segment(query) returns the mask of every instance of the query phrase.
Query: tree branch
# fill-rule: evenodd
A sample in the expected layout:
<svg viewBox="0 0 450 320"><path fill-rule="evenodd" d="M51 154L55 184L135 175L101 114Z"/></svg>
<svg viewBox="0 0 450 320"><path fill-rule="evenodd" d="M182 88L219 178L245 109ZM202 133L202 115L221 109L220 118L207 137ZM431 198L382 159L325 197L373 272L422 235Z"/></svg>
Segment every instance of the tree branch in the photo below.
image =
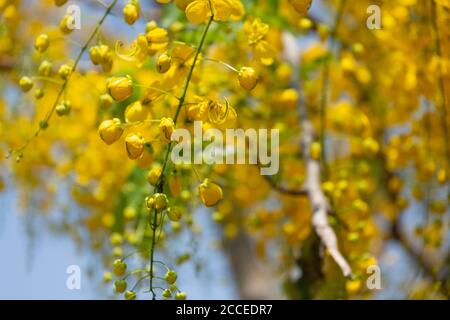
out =
<svg viewBox="0 0 450 320"><path fill-rule="evenodd" d="M331 226L329 225L327 217L330 207L329 203L321 188L321 171L319 162L311 158L309 152L311 143L313 142L315 134L312 124L305 117L302 123L303 130L302 145L303 154L306 164L306 172L307 178L305 186L308 192L308 196L312 206L312 224L323 245L326 247L332 257L341 269L344 276L350 276L352 271L350 266L339 250L336 235Z"/></svg>

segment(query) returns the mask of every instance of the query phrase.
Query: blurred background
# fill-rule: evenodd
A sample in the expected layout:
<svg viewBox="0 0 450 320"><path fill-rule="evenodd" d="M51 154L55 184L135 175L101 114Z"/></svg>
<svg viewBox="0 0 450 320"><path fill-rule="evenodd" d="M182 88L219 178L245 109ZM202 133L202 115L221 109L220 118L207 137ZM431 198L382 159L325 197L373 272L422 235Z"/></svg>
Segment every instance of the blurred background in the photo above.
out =
<svg viewBox="0 0 450 320"><path fill-rule="evenodd" d="M268 37L269 43L280 47L276 62L265 70L267 78L277 73L282 60L297 66L312 85L305 84L305 97L319 97L320 72L323 61L314 59L322 54L317 48L331 48L337 42L340 52L332 62L330 82L338 88L329 95L350 101L361 93L362 100L370 90L380 90L379 96L398 110L398 119L386 112L386 120L376 119L375 107L361 103L361 108L375 127L386 129L380 137L380 153L388 158L393 136L401 137L399 145L414 144L413 150L401 151L396 157L413 163L386 165L387 178L382 178L385 167L377 167L378 154L367 156L375 186L365 197L374 231L361 231L359 246L352 246L353 232L339 226L340 219L345 220L345 213L338 211L336 226L340 243L354 264L363 259L377 262L381 270L382 287L378 290L359 289L367 277L362 267L357 278L345 279L326 260L323 278L312 285L314 294L303 294L304 264L315 267L306 254L297 255L313 237L308 219L298 218L298 222L309 236L291 241L284 220L275 218L276 231L262 228L254 233L255 225L268 215L259 213L265 205L270 214L274 203L284 203L279 211L273 210L275 216L294 208L304 207L299 214L310 210L308 206L274 194L261 180L249 185L244 183L254 180L249 172L236 170L244 189L237 189L226 208L228 220L198 205L191 206L189 216L195 223L184 222L181 231L168 230L163 249L157 252L158 260L177 261L178 286L188 293L188 299L281 299L292 298L431 299L445 298L448 291L450 255L448 201L448 182L439 185L435 175L447 160L443 150L444 133L433 131L439 121L438 75L429 75L432 80L419 78L433 66L420 66L436 43L421 27L435 17L427 10L437 4L437 25L446 27L450 6L445 0L420 4L416 1L373 1L383 8L383 19L397 26L385 25L384 33L373 37L360 27L367 17L369 1L347 2L340 29L333 36L333 27L342 1L314 0L307 17L298 16L285 1L243 1L248 17L259 17L276 31ZM10 158L0 161L0 272L3 276L0 299L115 299L111 282L104 284L103 275L111 265L110 235L120 229L126 239L127 226L117 227L118 216L141 200L150 191L142 176L146 171L127 160L121 161L122 149L105 149L97 135L98 119L117 114L124 105L115 104L110 111L97 113L93 95L84 98L74 110L84 114L83 130L64 122L30 144L28 152L19 163ZM16 84L21 75L34 72L42 59L34 53L33 42L37 34L44 31L56 38L58 24L65 11L64 7L55 8L52 1L25 0L21 1L0 0L1 16L0 34L1 154L2 158L28 138L55 95L54 87L40 104L25 99ZM115 41L122 40L127 47L149 20L156 20L160 26L170 29L175 40L191 43L199 37L199 31L182 25L181 35L173 30L175 23L186 24L185 14L172 4L162 7L151 1L141 1L142 17L131 27L123 24L121 2L103 24L100 39L114 49ZM91 72L92 65L86 52L80 61L79 71L91 81L84 85L77 76L67 95L70 99L95 87L103 88L105 79L100 71ZM87 36L86 32L75 32L73 37L55 41L47 58L62 62L67 56L73 59ZM105 10L102 1L68 1L81 7L82 22L91 31ZM215 52L214 41L223 41L225 50L241 50L240 36L234 39L231 35L243 26L238 23L215 29L216 38L207 40ZM328 150L336 162L335 173L342 162L365 157L355 153L339 162L339 154L352 147L342 142L340 136L330 130ZM129 73L138 79L156 78L145 73L154 67L153 60L138 70L128 62L115 62L112 73ZM67 267L78 265L81 271L81 289L71 290L67 288ZM431 130L408 139L414 123L426 119L430 107ZM103 179L105 169L118 172L101 192L86 181ZM412 70L419 84L412 89L396 88L396 82L406 83L402 76ZM429 170L420 165L433 151L435 155L430 179L414 178ZM281 182L303 170L289 157ZM401 181L381 196L379 180ZM254 203L239 206L239 193L248 195L256 194ZM353 84L355 73L361 78L366 69L373 73L370 81ZM348 53L364 70L354 70L343 62ZM358 56L347 43L364 44L368 51ZM401 66L411 49L416 47L423 53ZM430 141L432 151L415 152L424 140ZM450 47L446 30L442 32L441 50ZM279 104L257 92L264 105ZM448 98L448 73L443 88L443 99ZM321 40L321 26L329 27L325 40ZM349 112L344 122L356 121L356 115ZM263 83L266 89L283 90L270 83ZM417 182L425 196L417 197ZM116 155L109 158L98 155L106 152ZM385 66L387 74L374 74ZM16 7L16 17L6 9ZM287 136L299 136L295 128ZM319 119L318 113L314 108L310 114ZM399 119L406 114L411 116L404 122ZM275 7L280 17L272 15ZM247 221L250 227L240 229ZM441 202L433 207L433 199ZM116 197L108 202L107 196Z"/></svg>

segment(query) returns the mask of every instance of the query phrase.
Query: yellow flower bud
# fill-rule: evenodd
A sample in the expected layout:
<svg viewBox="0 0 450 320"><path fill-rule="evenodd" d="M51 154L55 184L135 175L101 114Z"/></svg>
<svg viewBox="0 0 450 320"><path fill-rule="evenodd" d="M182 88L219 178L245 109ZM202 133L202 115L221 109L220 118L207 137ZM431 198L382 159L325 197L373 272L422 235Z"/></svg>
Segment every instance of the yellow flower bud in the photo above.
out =
<svg viewBox="0 0 450 320"><path fill-rule="evenodd" d="M110 49L107 45L101 45L99 46L98 47L98 54L100 59L100 63L103 64L107 64L112 61L112 53Z"/></svg>
<svg viewBox="0 0 450 320"><path fill-rule="evenodd" d="M47 77L51 75L52 71L52 63L46 60L42 61L38 69L38 74L41 76Z"/></svg>
<svg viewBox="0 0 450 320"><path fill-rule="evenodd" d="M128 25L133 25L139 17L139 9L138 2L136 1L131 1L124 7L123 11L124 19Z"/></svg>
<svg viewBox="0 0 450 320"><path fill-rule="evenodd" d="M136 122L143 121L147 118L148 114L148 108L142 105L141 101L135 101L127 107L124 114L125 116L126 122L130 123L131 122Z"/></svg>
<svg viewBox="0 0 450 320"><path fill-rule="evenodd" d="M127 153L129 158L133 160L135 160L141 157L143 153L144 149L145 141L143 137L140 134L132 133L127 136L125 140Z"/></svg>
<svg viewBox="0 0 450 320"><path fill-rule="evenodd" d="M160 138L162 142L167 144L171 142L171 137L174 130L174 121L170 118L162 118L159 126L160 134Z"/></svg>
<svg viewBox="0 0 450 320"><path fill-rule="evenodd" d="M97 65L101 63L101 60L100 49L98 46L92 46L89 52L91 61L95 65Z"/></svg>
<svg viewBox="0 0 450 320"><path fill-rule="evenodd" d="M120 119L116 118L115 118L111 120L106 120L101 123L99 127L99 134L101 138L105 143L109 145L115 142L120 138L123 133L123 130Z"/></svg>
<svg viewBox="0 0 450 320"><path fill-rule="evenodd" d="M66 80L68 78L72 71L72 67L66 64L62 64L58 71L58 75L64 80Z"/></svg>
<svg viewBox="0 0 450 320"><path fill-rule="evenodd" d="M126 300L135 300L137 295L136 292L132 291L126 291L124 296Z"/></svg>
<svg viewBox="0 0 450 320"><path fill-rule="evenodd" d="M48 35L44 34L40 34L36 39L34 45L36 50L40 53L42 53L46 51L50 44Z"/></svg>
<svg viewBox="0 0 450 320"><path fill-rule="evenodd" d="M127 282L124 280L116 280L114 284L114 291L118 293L124 293L127 287Z"/></svg>
<svg viewBox="0 0 450 320"><path fill-rule="evenodd" d="M302 15L306 15L311 6L312 2L312 0L289 0L289 1L294 8L298 13Z"/></svg>
<svg viewBox="0 0 450 320"><path fill-rule="evenodd" d="M220 186L214 183L209 181L209 179L205 179L201 185L199 187L199 192L200 198L202 202L205 206L210 207L216 205L223 198L223 194L222 190Z"/></svg>
<svg viewBox="0 0 450 320"><path fill-rule="evenodd" d="M67 3L68 0L54 0L56 6L62 6L66 3Z"/></svg>
<svg viewBox="0 0 450 320"><path fill-rule="evenodd" d="M181 211L176 207L171 207L167 209L167 215L170 220L175 222L180 220L181 218Z"/></svg>
<svg viewBox="0 0 450 320"><path fill-rule="evenodd" d="M148 172L147 179L150 185L155 186L158 182L161 175L162 171L161 167L158 166L153 168Z"/></svg>
<svg viewBox="0 0 450 320"><path fill-rule="evenodd" d="M163 210L167 207L168 203L168 200L166 195L162 193L156 193L154 196L154 206L157 211L159 211Z"/></svg>
<svg viewBox="0 0 450 320"><path fill-rule="evenodd" d="M157 60L157 71L160 73L166 73L170 68L171 64L171 60L172 60L170 56L166 54L163 54L159 56Z"/></svg>
<svg viewBox="0 0 450 320"><path fill-rule="evenodd" d="M39 100L39 99L43 98L45 94L43 89L39 88L40 89L36 89L35 94L34 93L35 98Z"/></svg>
<svg viewBox="0 0 450 320"><path fill-rule="evenodd" d="M253 90L256 86L258 81L258 77L254 69L250 67L242 67L239 72L238 77L241 87L248 91L249 91Z"/></svg>
<svg viewBox="0 0 450 320"><path fill-rule="evenodd" d="M116 259L113 263L113 273L118 277L125 275L127 267L127 264L123 261L120 259Z"/></svg>
<svg viewBox="0 0 450 320"><path fill-rule="evenodd" d="M121 102L125 100L129 97L130 97L133 91L132 82L130 78L128 77L113 77L108 80L107 85L107 86L109 93L114 100Z"/></svg>
<svg viewBox="0 0 450 320"><path fill-rule="evenodd" d="M34 84L32 79L26 76L25 76L20 79L19 84L20 87L23 92L27 92L31 90Z"/></svg>
<svg viewBox="0 0 450 320"><path fill-rule="evenodd" d="M177 279L177 273L173 270L168 270L165 275L164 278L169 285L171 285L175 283Z"/></svg>
<svg viewBox="0 0 450 320"><path fill-rule="evenodd" d="M185 292L177 292L175 295L175 299L178 300L186 300L187 295L186 294Z"/></svg>
<svg viewBox="0 0 450 320"><path fill-rule="evenodd" d="M313 142L310 147L310 155L311 159L315 160L319 160L321 155L321 144L318 142Z"/></svg>
<svg viewBox="0 0 450 320"><path fill-rule="evenodd" d="M74 22L74 16L70 14L65 14L61 20L59 26L60 31L64 34L69 34L75 29L73 28Z"/></svg>
<svg viewBox="0 0 450 320"><path fill-rule="evenodd" d="M147 197L146 196L145 203L146 207L149 209L153 209L154 207L155 201L154 197L149 197L151 196Z"/></svg>
<svg viewBox="0 0 450 320"><path fill-rule="evenodd" d="M112 106L113 102L113 101L112 97L108 94L102 94L99 98L99 104L101 108L106 109L107 109Z"/></svg>
<svg viewBox="0 0 450 320"><path fill-rule="evenodd" d="M63 101L62 103L58 104L55 108L55 110L58 116L62 116L70 114L71 108L71 103L68 101Z"/></svg>

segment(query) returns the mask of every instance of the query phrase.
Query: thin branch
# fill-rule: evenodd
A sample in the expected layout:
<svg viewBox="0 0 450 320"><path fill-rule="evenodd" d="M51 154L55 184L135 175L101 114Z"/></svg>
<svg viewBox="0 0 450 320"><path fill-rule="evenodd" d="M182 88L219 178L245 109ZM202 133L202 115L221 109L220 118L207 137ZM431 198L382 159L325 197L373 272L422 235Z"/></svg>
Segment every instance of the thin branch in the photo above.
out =
<svg viewBox="0 0 450 320"><path fill-rule="evenodd" d="M13 151L21 157L24 151L32 140L37 137L40 133L47 126L42 126L41 124L44 123L48 124L54 113L59 101L65 92L65 91L72 76L76 70L81 59L84 54L88 48L91 42L100 29L107 17L111 12L118 0L114 0L108 7L105 11L102 17L97 24L94 30L91 34L88 39L82 47L68 76L67 76L58 93L56 99L55 99L51 108L44 119L42 120L38 128L33 135L33 136L28 139L21 148Z"/></svg>
<svg viewBox="0 0 450 320"><path fill-rule="evenodd" d="M329 203L321 188L321 171L319 162L311 158L309 152L311 144L314 140L315 133L312 125L307 118L304 118L302 125L303 129L302 144L303 155L306 165L307 180L305 185L308 192L308 196L312 206L312 224L321 241L327 249L332 257L341 269L344 276L350 276L352 271L350 266L338 248L337 238L335 232L329 224L327 216L330 209Z"/></svg>

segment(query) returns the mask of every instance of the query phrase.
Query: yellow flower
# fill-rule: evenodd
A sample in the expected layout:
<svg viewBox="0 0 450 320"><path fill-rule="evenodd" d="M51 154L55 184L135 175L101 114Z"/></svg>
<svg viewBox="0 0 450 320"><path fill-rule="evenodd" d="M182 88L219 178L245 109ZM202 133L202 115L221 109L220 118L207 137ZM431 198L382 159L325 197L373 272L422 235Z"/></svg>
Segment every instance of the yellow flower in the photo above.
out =
<svg viewBox="0 0 450 320"><path fill-rule="evenodd" d="M198 24L206 22L210 19L211 15L214 15L214 21L225 21L229 19L237 19L241 18L244 13L244 8L240 0L195 0L188 4L185 10L186 15L189 21L193 23Z"/></svg>
<svg viewBox="0 0 450 320"><path fill-rule="evenodd" d="M73 28L74 22L74 16L70 14L65 14L61 20L59 26L60 31L64 34L68 34L72 32L75 29Z"/></svg>
<svg viewBox="0 0 450 320"><path fill-rule="evenodd" d="M139 134L134 133L130 133L125 139L127 153L129 158L133 160L135 160L141 157L143 153L144 149L145 141L143 137Z"/></svg>
<svg viewBox="0 0 450 320"><path fill-rule="evenodd" d="M33 86L33 80L30 78L25 76L21 78L19 82L19 85L23 92L27 92L31 90Z"/></svg>
<svg viewBox="0 0 450 320"><path fill-rule="evenodd" d="M46 60L42 61L38 69L38 74L42 76L47 77L51 75L53 66L52 63Z"/></svg>
<svg viewBox="0 0 450 320"><path fill-rule="evenodd" d="M177 7L181 10L185 11L186 7L195 0L175 0L175 3Z"/></svg>
<svg viewBox="0 0 450 320"><path fill-rule="evenodd" d="M63 101L62 103L58 104L55 108L56 113L58 116L62 116L70 114L71 109L71 105L69 101Z"/></svg>
<svg viewBox="0 0 450 320"><path fill-rule="evenodd" d="M126 122L130 123L131 122L136 122L143 121L147 118L148 114L148 108L144 106L143 105L141 101L137 101L132 103L126 108L126 109L124 114Z"/></svg>
<svg viewBox="0 0 450 320"><path fill-rule="evenodd" d="M119 102L121 102L125 100L129 97L131 96L133 90L131 78L127 76L128 77L114 77L109 79L107 83L107 86L109 93L113 99Z"/></svg>
<svg viewBox="0 0 450 320"><path fill-rule="evenodd" d="M153 55L157 52L162 51L166 49L168 45L168 33L166 29L155 27L146 33L146 38L148 42L148 48L149 54Z"/></svg>
<svg viewBox="0 0 450 320"><path fill-rule="evenodd" d="M101 138L105 143L109 145L113 143L119 139L122 135L123 134L123 130L120 119L116 118L115 118L111 120L106 120L101 123L98 130Z"/></svg>
<svg viewBox="0 0 450 320"><path fill-rule="evenodd" d="M148 171L147 180L151 186L156 186L157 182L158 182L161 175L162 171L161 167L157 166Z"/></svg>
<svg viewBox="0 0 450 320"><path fill-rule="evenodd" d="M167 144L171 142L171 137L174 130L174 125L175 127L174 121L170 118L164 118L166 117L162 118L159 126L160 134L160 138L162 142Z"/></svg>
<svg viewBox="0 0 450 320"><path fill-rule="evenodd" d="M258 77L254 69L250 67L242 67L239 72L238 77L241 87L248 91L249 91L253 90L256 86L258 81Z"/></svg>
<svg viewBox="0 0 450 320"><path fill-rule="evenodd" d="M265 65L270 65L274 62L275 52L271 45L265 40L265 38L269 30L269 25L262 23L260 19L255 19L250 21L246 21L244 25L244 31L247 36L249 44L252 48L253 54L255 59L259 60Z"/></svg>
<svg viewBox="0 0 450 320"><path fill-rule="evenodd" d="M66 80L68 78L72 71L72 67L66 64L62 64L58 71L58 75L64 80Z"/></svg>
<svg viewBox="0 0 450 320"><path fill-rule="evenodd" d="M134 24L139 17L139 4L137 0L132 0L134 1L129 1L126 5L123 10L124 19L127 24L132 25Z"/></svg>
<svg viewBox="0 0 450 320"><path fill-rule="evenodd" d="M202 184L200 184L199 188L199 192L200 198L202 202L205 206L210 207L216 205L223 198L223 194L222 190L220 186L212 182L211 183L209 179L205 179Z"/></svg>
<svg viewBox="0 0 450 320"><path fill-rule="evenodd" d="M42 53L46 51L50 44L48 35L44 34L40 34L36 39L34 45L36 50L40 53Z"/></svg>
<svg viewBox="0 0 450 320"><path fill-rule="evenodd" d="M166 195L162 193L156 193L153 198L154 198L154 206L157 211L159 211L163 210L167 207L168 203L168 199Z"/></svg>
<svg viewBox="0 0 450 320"><path fill-rule="evenodd" d="M163 82L162 83L162 87L168 90L176 85L185 78L191 66L192 66L195 52L195 48L184 44L182 45L176 45L172 50L171 54L172 58L172 62L171 67L168 72L165 73ZM195 80L195 71L193 77ZM201 59L201 56L198 58Z"/></svg>
<svg viewBox="0 0 450 320"><path fill-rule="evenodd" d="M302 15L306 15L307 11L310 9L312 2L312 0L289 0L289 1L294 8L298 13Z"/></svg>
<svg viewBox="0 0 450 320"><path fill-rule="evenodd" d="M171 58L170 56L166 54L163 54L158 57L156 65L157 67L157 71L160 73L165 73L170 69L171 63Z"/></svg>
<svg viewBox="0 0 450 320"><path fill-rule="evenodd" d="M147 58L149 53L149 44L145 35L143 34L139 34L136 39L132 43L128 52L124 53L120 52L121 48L123 47L123 43L117 40L115 49L117 56L123 60L133 62L133 61L137 62L137 67L141 67Z"/></svg>
<svg viewBox="0 0 450 320"><path fill-rule="evenodd" d="M172 221L179 221L181 217L181 212L178 208L174 207L170 207L169 209L168 207L167 214L168 218Z"/></svg>
<svg viewBox="0 0 450 320"><path fill-rule="evenodd" d="M102 109L107 109L112 106L113 102L113 101L112 97L108 94L104 93L106 94L102 94L99 98L99 104Z"/></svg>

